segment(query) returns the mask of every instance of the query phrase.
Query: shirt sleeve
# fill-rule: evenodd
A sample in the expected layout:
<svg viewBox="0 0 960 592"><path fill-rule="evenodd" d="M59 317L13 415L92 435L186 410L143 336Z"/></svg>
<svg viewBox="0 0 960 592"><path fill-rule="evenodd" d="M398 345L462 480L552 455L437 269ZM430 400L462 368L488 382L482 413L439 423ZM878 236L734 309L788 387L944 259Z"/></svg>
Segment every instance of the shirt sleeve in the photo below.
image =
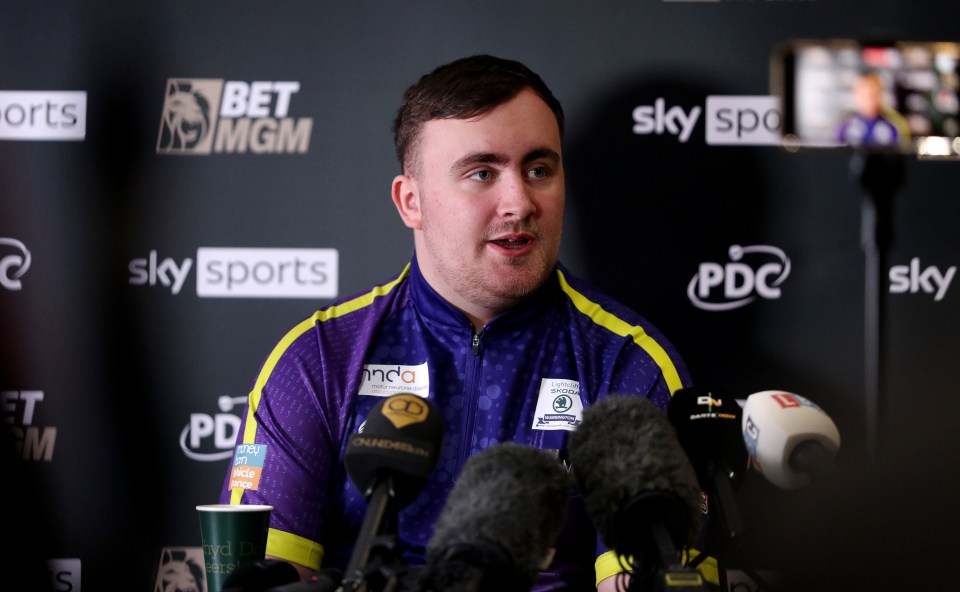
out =
<svg viewBox="0 0 960 592"><path fill-rule="evenodd" d="M221 502L233 504L267 504L273 506L266 554L294 562L312 569L318 569L323 556L324 508L333 492L332 482L339 456L339 431L335 423L339 413L327 414L322 378L323 366L315 340L308 324L289 333L267 358L250 393L238 436L236 451L221 492ZM242 471L249 478L239 478L238 469Z"/></svg>

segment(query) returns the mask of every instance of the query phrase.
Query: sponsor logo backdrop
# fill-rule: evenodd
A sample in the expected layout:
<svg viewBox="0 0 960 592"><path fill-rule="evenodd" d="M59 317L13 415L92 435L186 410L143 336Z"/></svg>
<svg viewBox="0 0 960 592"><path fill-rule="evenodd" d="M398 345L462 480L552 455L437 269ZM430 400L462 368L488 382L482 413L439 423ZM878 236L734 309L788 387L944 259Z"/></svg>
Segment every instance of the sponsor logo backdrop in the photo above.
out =
<svg viewBox="0 0 960 592"><path fill-rule="evenodd" d="M88 12L67 3L6 2L0 11L0 119L0 405L21 471L15 476L41 508L11 522L46 562L53 589L106 588L159 589L173 566L190 576L199 534L194 505L215 501L229 464L244 397L265 355L286 330L338 296L352 294L401 270L413 244L389 200L389 183L397 172L389 129L405 86L441 62L479 52L523 59L547 80L567 110L568 214L562 258L571 267L653 320L676 343L701 386L724 389L738 399L767 388L797 392L822 406L841 427L843 462L856 465L867 456L864 284L860 191L850 179L848 152L784 151L775 133L781 114L769 83L769 57L777 42L797 37L864 36L883 29L902 39L951 39L959 9L935 0L898 1L538 2L492 1L479 15L475 5L428 1L415 9L387 2L331 5L281 4L267 14L255 6L177 1L154 6L109 1ZM881 446L898 431L951 429L949 414L937 414L960 384L960 296L953 284L959 259L960 163L909 161L890 216L893 242L882 257ZM753 475L740 491L749 526L768 519L782 496ZM580 413L575 400L551 398L543 413ZM765 567L768 547L748 543L750 568Z"/></svg>

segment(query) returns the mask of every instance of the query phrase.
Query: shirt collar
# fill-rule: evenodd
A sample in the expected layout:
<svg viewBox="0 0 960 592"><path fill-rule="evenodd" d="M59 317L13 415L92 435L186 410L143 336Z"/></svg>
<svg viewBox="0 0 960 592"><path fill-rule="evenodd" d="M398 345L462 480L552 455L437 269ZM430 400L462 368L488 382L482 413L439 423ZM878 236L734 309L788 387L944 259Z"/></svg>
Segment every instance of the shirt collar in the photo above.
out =
<svg viewBox="0 0 960 592"><path fill-rule="evenodd" d="M451 326L470 328L471 324L468 318L436 292L423 276L414 253L410 268L410 291L411 297L421 315L435 322ZM485 326L484 331L506 329L519 325L526 325L533 319L543 315L561 294L557 272L555 268L543 285L521 303L495 317Z"/></svg>

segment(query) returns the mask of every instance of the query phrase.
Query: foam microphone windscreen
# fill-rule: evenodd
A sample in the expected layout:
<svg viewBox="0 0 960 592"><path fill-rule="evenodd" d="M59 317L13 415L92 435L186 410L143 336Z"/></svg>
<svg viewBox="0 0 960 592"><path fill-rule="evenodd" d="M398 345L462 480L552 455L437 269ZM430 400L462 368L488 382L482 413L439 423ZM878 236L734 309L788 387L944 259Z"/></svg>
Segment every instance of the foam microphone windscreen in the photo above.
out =
<svg viewBox="0 0 960 592"><path fill-rule="evenodd" d="M392 478L396 502L402 506L412 502L422 489L437 463L443 442L443 424L437 407L430 401L412 394L403 393L386 398L376 404L368 415L361 432L351 435L345 451L344 462L349 477L359 491L368 497L379 481L388 475Z"/></svg>
<svg viewBox="0 0 960 592"><path fill-rule="evenodd" d="M497 579L506 582L514 580L519 589L530 589L539 570L545 568L562 525L570 483L568 475L556 455L516 443L504 442L486 449L468 459L435 525L434 533L427 547L427 571L433 578L432 589L458 589L464 586L438 584L437 573L446 571L462 581L467 570L478 570L484 574L504 576ZM499 560L498 547L509 557L512 567ZM491 589L484 585L477 585L478 589Z"/></svg>
<svg viewBox="0 0 960 592"><path fill-rule="evenodd" d="M582 422L570 436L569 452L574 474L582 492L587 510L605 545L625 555L650 547L644 539L648 536L650 524L658 521L666 527L677 547L692 545L699 533L701 493L694 470L678 441L675 429L669 422L665 413L643 397L610 395L585 409Z"/></svg>

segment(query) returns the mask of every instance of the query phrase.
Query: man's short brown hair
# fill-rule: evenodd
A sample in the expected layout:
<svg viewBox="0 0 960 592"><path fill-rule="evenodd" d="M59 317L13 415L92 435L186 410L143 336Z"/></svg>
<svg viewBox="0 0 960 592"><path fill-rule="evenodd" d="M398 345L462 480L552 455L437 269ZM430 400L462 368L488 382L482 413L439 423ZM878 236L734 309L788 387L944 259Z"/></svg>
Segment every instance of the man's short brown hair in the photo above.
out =
<svg viewBox="0 0 960 592"><path fill-rule="evenodd" d="M484 55L477 55L457 60L439 67L423 77L405 92L403 104L398 113L394 123L395 145L398 159L404 172L415 169L415 161L421 129L426 122L437 119L466 119L484 114L509 101L525 89L531 89L549 106L556 118L561 138L564 130L564 117L561 105L540 77L520 62Z"/></svg>

